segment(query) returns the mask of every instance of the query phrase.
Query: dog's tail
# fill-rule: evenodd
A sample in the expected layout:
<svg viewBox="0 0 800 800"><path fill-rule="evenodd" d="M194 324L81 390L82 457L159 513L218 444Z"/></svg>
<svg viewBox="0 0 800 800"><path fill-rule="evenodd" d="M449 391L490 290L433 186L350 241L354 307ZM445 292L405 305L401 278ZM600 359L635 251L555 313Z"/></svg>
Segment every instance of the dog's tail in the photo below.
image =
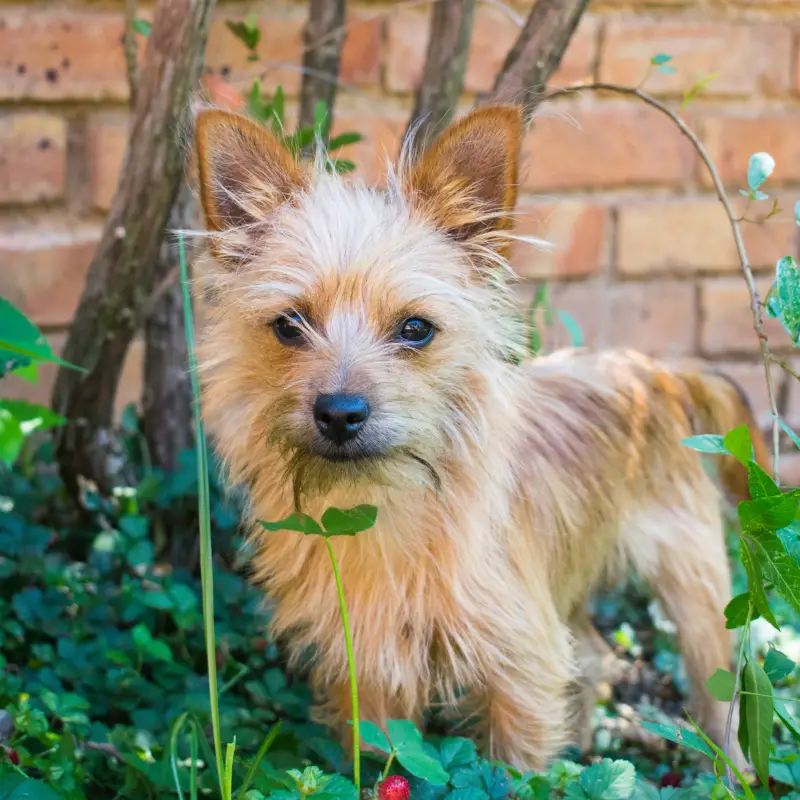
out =
<svg viewBox="0 0 800 800"><path fill-rule="evenodd" d="M771 456L765 440L759 428L747 397L742 389L730 378L719 373L703 372L682 372L681 377L690 397L694 412L696 432L723 435L735 428L745 424L748 428L753 446L755 460L761 467L769 472L771 465ZM735 458L725 456L719 464L719 474L724 487L738 500L749 499L747 471Z"/></svg>

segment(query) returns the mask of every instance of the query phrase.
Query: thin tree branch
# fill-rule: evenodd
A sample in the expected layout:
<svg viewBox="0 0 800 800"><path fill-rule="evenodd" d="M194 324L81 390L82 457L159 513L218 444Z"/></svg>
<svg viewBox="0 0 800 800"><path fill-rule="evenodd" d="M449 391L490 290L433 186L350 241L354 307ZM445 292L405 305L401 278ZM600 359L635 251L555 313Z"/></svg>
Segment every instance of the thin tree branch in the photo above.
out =
<svg viewBox="0 0 800 800"><path fill-rule="evenodd" d="M637 98L668 117L691 143L708 170L717 196L723 206L730 224L737 252L749 293L753 327L759 339L773 421L773 470L776 483L779 483L780 430L778 420L779 415L770 365L773 359L763 324L762 304L743 241L739 220L730 203L716 167L704 146L697 136L676 113L654 97L637 88L621 86L607 83L598 82L590 84L580 84L550 93L546 99L582 91L603 91Z"/></svg>
<svg viewBox="0 0 800 800"><path fill-rule="evenodd" d="M300 97L299 128L313 127L316 107L319 102L324 103L329 112L325 126L326 134L330 129L337 88L337 84L344 38L345 0L311 0L308 19L304 33L303 74Z"/></svg>
<svg viewBox="0 0 800 800"><path fill-rule="evenodd" d="M521 103L525 111L526 120L530 120L534 110L543 97L547 82L552 74L559 66L567 46L590 0L537 0L532 9L517 40L509 52L491 92L480 101L485 105L500 103Z"/></svg>
<svg viewBox="0 0 800 800"><path fill-rule="evenodd" d="M790 367L787 362L771 354L771 361L775 364L781 368L792 377L796 380L800 382L800 374Z"/></svg>
<svg viewBox="0 0 800 800"><path fill-rule="evenodd" d="M405 133L415 129L421 144L432 139L447 127L452 118L464 85L464 81L475 16L476 0L439 0L433 5L427 53L421 81L416 93L414 108Z"/></svg>
<svg viewBox="0 0 800 800"><path fill-rule="evenodd" d="M138 0L125 0L123 43L127 78L129 86L130 102L131 107L135 107L139 81L138 45L136 32L133 25L138 9Z"/></svg>

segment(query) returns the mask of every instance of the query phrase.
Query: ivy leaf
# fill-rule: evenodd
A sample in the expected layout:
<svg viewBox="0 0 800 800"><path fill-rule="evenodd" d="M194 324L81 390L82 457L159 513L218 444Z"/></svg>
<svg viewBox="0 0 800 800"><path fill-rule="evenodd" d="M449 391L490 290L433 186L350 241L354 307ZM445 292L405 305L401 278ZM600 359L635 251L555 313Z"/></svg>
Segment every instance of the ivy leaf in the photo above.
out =
<svg viewBox="0 0 800 800"><path fill-rule="evenodd" d="M723 445L740 463L747 467L753 458L753 449L749 430L747 425L741 425L727 433L723 439Z"/></svg>
<svg viewBox="0 0 800 800"><path fill-rule="evenodd" d="M762 572L760 567L749 544L746 540L740 540L740 557L748 578L748 588L755 610L777 630L781 630L770 608L768 599L764 590Z"/></svg>
<svg viewBox="0 0 800 800"><path fill-rule="evenodd" d="M769 783L769 754L774 708L773 701L772 686L765 672L755 659L748 659L744 666L743 677L744 689L747 694L743 694L741 700L745 707L750 757L757 774L764 785Z"/></svg>
<svg viewBox="0 0 800 800"><path fill-rule="evenodd" d="M722 702L730 702L733 697L736 684L736 676L728 670L718 669L706 680L706 687L710 695L715 699Z"/></svg>
<svg viewBox="0 0 800 800"><path fill-rule="evenodd" d="M372 528L376 522L378 510L376 506L368 505L362 505L351 509L343 510L335 508L329 508L323 513L321 521L327 535L352 535Z"/></svg>
<svg viewBox="0 0 800 800"><path fill-rule="evenodd" d="M580 786L591 800L628 800L633 793L636 781L635 768L630 762L619 760L603 759L602 761L589 767L582 772L580 779Z"/></svg>
<svg viewBox="0 0 800 800"><path fill-rule="evenodd" d="M704 434L686 438L682 442L683 445L702 453L723 454L730 454L724 444L722 436L709 434Z"/></svg>
<svg viewBox="0 0 800 800"><path fill-rule="evenodd" d="M748 484L751 495L755 499L777 496L781 494L780 490L771 477L766 471L755 462L751 461L748 465Z"/></svg>
<svg viewBox="0 0 800 800"><path fill-rule="evenodd" d="M321 526L310 516L300 513L295 513L284 519L278 522L268 522L261 520L260 523L267 531L290 531L301 532L307 535L312 534L321 535L325 534Z"/></svg>
<svg viewBox="0 0 800 800"><path fill-rule="evenodd" d="M771 531L761 530L748 532L748 537L753 544L756 559L764 574L781 596L796 612L800 613L800 564L787 552L783 543L777 535ZM759 609L764 617L772 622L763 611Z"/></svg>
<svg viewBox="0 0 800 800"><path fill-rule="evenodd" d="M756 192L772 173L775 167L775 162L773 157L765 152L754 153L750 158L747 173L747 179L748 185L751 191Z"/></svg>
<svg viewBox="0 0 800 800"><path fill-rule="evenodd" d="M388 740L383 732L378 726L371 722L362 720L359 724L359 729L361 737L365 744L387 754L391 752L392 748Z"/></svg>
<svg viewBox="0 0 800 800"><path fill-rule="evenodd" d="M796 665L793 660L780 651L774 648L770 648L766 656L764 664L764 670L771 683L774 684L787 677L794 672Z"/></svg>
<svg viewBox="0 0 800 800"><path fill-rule="evenodd" d="M136 18L131 21L131 29L138 34L148 38L151 33L152 29L152 24L148 21L140 18Z"/></svg>
<svg viewBox="0 0 800 800"><path fill-rule="evenodd" d="M732 630L743 626L746 622L751 600L750 592L748 591L734 597L728 604L724 611L726 619L726 628Z"/></svg>

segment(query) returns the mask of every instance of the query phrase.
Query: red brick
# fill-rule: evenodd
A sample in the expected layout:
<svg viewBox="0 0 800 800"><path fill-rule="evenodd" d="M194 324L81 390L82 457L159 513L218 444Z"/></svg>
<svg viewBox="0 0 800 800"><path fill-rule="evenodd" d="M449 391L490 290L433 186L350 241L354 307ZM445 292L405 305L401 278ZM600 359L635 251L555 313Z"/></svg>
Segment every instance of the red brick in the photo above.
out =
<svg viewBox="0 0 800 800"><path fill-rule="evenodd" d="M380 63L382 40L382 21L374 17L356 17L349 21L342 51L339 77L343 84L367 85L376 84L380 77Z"/></svg>
<svg viewBox="0 0 800 800"><path fill-rule="evenodd" d="M0 117L0 173L3 177L0 181L0 203L31 203L56 200L63 197L66 187L66 150L67 128L65 120L57 116L43 113L29 112L8 114Z"/></svg>
<svg viewBox="0 0 800 800"><path fill-rule="evenodd" d="M747 353L754 354L760 352L759 340L753 328L749 293L743 277L738 276L705 282L701 288L701 349L707 356L721 356L726 354ZM764 314L764 329L769 339L772 350L786 349L789 345L789 339L779 322ZM764 280L757 282L762 301L769 288L771 281Z"/></svg>
<svg viewBox="0 0 800 800"><path fill-rule="evenodd" d="M91 118L87 126L86 143L88 159L90 199L94 207L108 211L115 196L120 173L126 150L128 134L128 117L123 114L103 114Z"/></svg>
<svg viewBox="0 0 800 800"><path fill-rule="evenodd" d="M584 282L554 285L550 294L552 311L563 310L571 314L582 330L586 344L597 348L616 347L630 347L655 356L682 356L693 352L695 343L696 307L694 286L687 283L660 281L641 283L606 284L597 279ZM557 323L553 332L548 338L548 347L569 345L569 336L561 324ZM531 288L522 286L521 291L522 300L529 304Z"/></svg>
<svg viewBox="0 0 800 800"><path fill-rule="evenodd" d="M689 179L692 174L695 157L690 145L668 119L654 110L638 104L611 102L594 103L566 102L552 105L536 117L532 130L524 142L521 175L523 185L536 190L679 183Z"/></svg>
<svg viewBox="0 0 800 800"><path fill-rule="evenodd" d="M120 378L115 404L115 413L118 418L128 403L140 404L143 368L144 346L141 341L134 341L129 349ZM39 367L37 384L32 384L14 376L9 376L3 379L3 397L26 400L33 403L49 406L58 368L50 364L43 364ZM60 356L66 341L66 333L53 333L47 337L55 354Z"/></svg>
<svg viewBox="0 0 800 800"><path fill-rule="evenodd" d="M430 13L427 9L408 9L391 15L388 20L388 33L385 80L387 89L393 92L413 92L420 81L428 44ZM465 91L470 92L482 92L490 89L507 53L519 34L519 27L506 14L495 8L480 5L477 11L465 81ZM581 22L565 54L561 67L552 78L551 83L557 86L585 79L591 74L595 53L597 22L593 17L587 17Z"/></svg>
<svg viewBox="0 0 800 800"><path fill-rule="evenodd" d="M733 114L716 114L702 117L700 123L704 144L723 181L745 187L748 163L751 155L757 152L768 152L776 161L775 171L763 188L769 194L769 186L784 182L800 180L800 138L796 135L800 124L800 114L794 112L772 113L758 111L756 117ZM708 186L712 183L704 166L701 171L701 179Z"/></svg>
<svg viewBox="0 0 800 800"><path fill-rule="evenodd" d="M337 112L334 117L333 134L337 135L344 132L360 132L364 138L361 142L336 152L336 156L352 160L356 164L358 176L370 184L385 185L387 158L394 161L397 157L408 116L407 112L399 112L387 109L366 113L356 109L344 109Z"/></svg>
<svg viewBox="0 0 800 800"><path fill-rule="evenodd" d="M243 19L245 15L220 14L212 21L205 58L206 66L215 73L227 78L233 86L241 91L248 91L257 77L261 76L264 93L271 95L280 84L288 95L296 94L300 86L301 74L297 68L302 58L302 34L305 21L304 9L276 9L274 14L260 16L255 20L261 31L257 61L248 61L248 52L243 43L228 30L226 20Z"/></svg>
<svg viewBox="0 0 800 800"><path fill-rule="evenodd" d="M679 94L694 84L700 72L705 76L719 73L708 88L707 94L730 95L765 94L771 96L785 94L790 86L792 31L787 24L679 22L659 22L632 20L620 20L609 24L604 38L600 69L601 80L624 85L638 85L647 73L651 57L659 53L672 54L676 73L670 75L653 71L646 84L647 90L654 93Z"/></svg>
<svg viewBox="0 0 800 800"><path fill-rule="evenodd" d="M524 202L518 205L515 232L521 235L539 237L552 245L554 249L547 251L529 243L515 242L512 251L511 262L518 275L524 279L557 279L587 276L596 272L608 263L608 255L610 227L609 211L605 207L577 201L568 201L552 204Z"/></svg>
<svg viewBox="0 0 800 800"><path fill-rule="evenodd" d="M763 362L756 362L717 362L713 365L715 369L732 379L744 392L750 402L759 425L763 430L771 427L771 409ZM774 388L777 393L782 380L781 369L773 364L771 370Z"/></svg>
<svg viewBox="0 0 800 800"><path fill-rule="evenodd" d="M91 100L107 99L122 100L128 96L128 88L121 39L124 25L122 11L74 10L52 7L4 8L0 26L0 99L30 98L40 100L84 99Z"/></svg>
<svg viewBox="0 0 800 800"><path fill-rule="evenodd" d="M0 233L0 294L15 304L37 324L49 327L65 325L71 321L83 288L87 271L101 233L99 224L86 223L76 224L69 221L48 218L37 222L24 224L4 223Z"/></svg>
<svg viewBox="0 0 800 800"><path fill-rule="evenodd" d="M663 202L643 202L622 206L618 212L617 255L619 270L626 275L638 275L654 273L683 274L699 271L736 271L741 268L729 220L720 202L715 198L670 200ZM773 268L777 260L791 252L796 229L790 214L783 213L762 225L742 223L741 227L746 251L752 268ZM757 213L764 215L770 210L769 204L759 203Z"/></svg>

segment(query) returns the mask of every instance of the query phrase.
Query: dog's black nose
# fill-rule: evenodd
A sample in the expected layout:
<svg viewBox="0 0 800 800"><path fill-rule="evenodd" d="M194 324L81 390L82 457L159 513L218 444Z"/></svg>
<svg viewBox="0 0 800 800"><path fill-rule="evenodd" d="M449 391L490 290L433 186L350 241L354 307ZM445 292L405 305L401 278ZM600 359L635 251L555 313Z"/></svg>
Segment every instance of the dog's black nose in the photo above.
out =
<svg viewBox="0 0 800 800"><path fill-rule="evenodd" d="M314 416L317 426L323 436L336 444L340 445L354 438L362 427L369 416L369 406L366 399L360 395L338 394L322 394L317 397L313 408Z"/></svg>

